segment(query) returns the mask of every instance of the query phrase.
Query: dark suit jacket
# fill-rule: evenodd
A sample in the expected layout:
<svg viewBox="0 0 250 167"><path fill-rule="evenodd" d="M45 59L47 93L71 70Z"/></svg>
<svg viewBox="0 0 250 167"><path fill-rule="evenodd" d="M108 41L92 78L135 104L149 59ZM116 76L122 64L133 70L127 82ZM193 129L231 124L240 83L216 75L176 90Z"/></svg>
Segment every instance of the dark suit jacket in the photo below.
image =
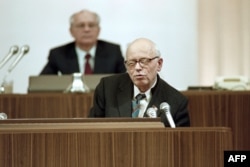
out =
<svg viewBox="0 0 250 167"><path fill-rule="evenodd" d="M99 40L98 40L96 49L95 62L93 73L95 74L114 73L121 73L126 71L124 63L124 59L122 55L121 50L119 45ZM81 71L79 69L79 67L77 57L75 49L75 43L74 42L55 48L51 50L50 51L48 58L48 62L43 69L40 74L58 74L59 70L62 74L70 74Z"/></svg>
<svg viewBox="0 0 250 167"><path fill-rule="evenodd" d="M93 105L90 111L89 117L131 117L132 113L132 107L131 103L133 95L133 84L127 72L122 74L118 74L108 77L102 78L95 90ZM188 102L187 98L174 88L168 84L158 76L158 80L155 87L151 90L152 92L152 97L149 103L148 108L154 105L159 109L162 102L166 102L170 105L171 109L170 108L176 126L190 126L189 114L187 108ZM166 126L170 126L164 114L160 114L160 111L159 115Z"/></svg>

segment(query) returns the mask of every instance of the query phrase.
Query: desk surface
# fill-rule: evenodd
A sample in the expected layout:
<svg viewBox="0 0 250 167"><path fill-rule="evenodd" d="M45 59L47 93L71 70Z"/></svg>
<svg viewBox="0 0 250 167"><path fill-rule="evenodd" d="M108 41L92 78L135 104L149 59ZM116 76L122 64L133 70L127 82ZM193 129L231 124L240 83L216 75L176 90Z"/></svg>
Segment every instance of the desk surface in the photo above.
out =
<svg viewBox="0 0 250 167"><path fill-rule="evenodd" d="M84 118L66 118L50 119L16 119L0 120L0 133L19 132L33 132L38 130L45 131L56 132L68 130L76 130L85 129L83 130L89 129L92 131L96 130L98 131L106 129L136 129L134 128L141 129L161 129L159 128L166 129L160 118L153 119L149 118L142 119L140 118Z"/></svg>

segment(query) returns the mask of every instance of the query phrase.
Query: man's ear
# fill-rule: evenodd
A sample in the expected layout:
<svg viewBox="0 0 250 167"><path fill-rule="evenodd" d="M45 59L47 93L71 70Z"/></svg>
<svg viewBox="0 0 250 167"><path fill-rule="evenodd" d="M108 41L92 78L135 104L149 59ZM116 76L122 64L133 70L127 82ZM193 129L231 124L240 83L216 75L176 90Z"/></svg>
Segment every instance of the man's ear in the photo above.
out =
<svg viewBox="0 0 250 167"><path fill-rule="evenodd" d="M69 29L69 31L72 37L74 37L73 31L71 26Z"/></svg>
<svg viewBox="0 0 250 167"><path fill-rule="evenodd" d="M157 71L160 72L163 64L163 60L164 59L160 58L158 60L158 67Z"/></svg>

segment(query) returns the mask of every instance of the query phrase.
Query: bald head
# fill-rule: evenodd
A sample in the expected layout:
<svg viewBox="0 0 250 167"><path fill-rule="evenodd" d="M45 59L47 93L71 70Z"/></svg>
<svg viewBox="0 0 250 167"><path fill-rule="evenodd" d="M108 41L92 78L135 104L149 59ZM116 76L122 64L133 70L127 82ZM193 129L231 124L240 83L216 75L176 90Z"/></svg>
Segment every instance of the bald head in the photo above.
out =
<svg viewBox="0 0 250 167"><path fill-rule="evenodd" d="M128 46L126 54L126 59L128 59L129 55L137 53L141 53L153 56L159 56L160 58L160 53L158 49L157 48L156 44L152 41L146 38L139 38L131 42Z"/></svg>

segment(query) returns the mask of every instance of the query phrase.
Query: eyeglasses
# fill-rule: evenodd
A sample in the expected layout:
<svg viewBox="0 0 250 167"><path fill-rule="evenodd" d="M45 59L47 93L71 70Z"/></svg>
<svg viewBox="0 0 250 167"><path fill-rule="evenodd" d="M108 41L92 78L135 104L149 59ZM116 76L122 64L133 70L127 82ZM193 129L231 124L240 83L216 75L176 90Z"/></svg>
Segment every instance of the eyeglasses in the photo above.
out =
<svg viewBox="0 0 250 167"><path fill-rule="evenodd" d="M138 62L141 67L145 67L147 65L153 60L157 58L159 58L159 56L155 56L157 57L149 58L142 58L138 60L129 60L124 62L125 64L128 68L132 68L135 67L135 66Z"/></svg>
<svg viewBox="0 0 250 167"><path fill-rule="evenodd" d="M99 26L95 23L91 23L87 24L81 23L82 24L77 24L73 26L79 29L86 28L87 27L91 29L96 27Z"/></svg>

